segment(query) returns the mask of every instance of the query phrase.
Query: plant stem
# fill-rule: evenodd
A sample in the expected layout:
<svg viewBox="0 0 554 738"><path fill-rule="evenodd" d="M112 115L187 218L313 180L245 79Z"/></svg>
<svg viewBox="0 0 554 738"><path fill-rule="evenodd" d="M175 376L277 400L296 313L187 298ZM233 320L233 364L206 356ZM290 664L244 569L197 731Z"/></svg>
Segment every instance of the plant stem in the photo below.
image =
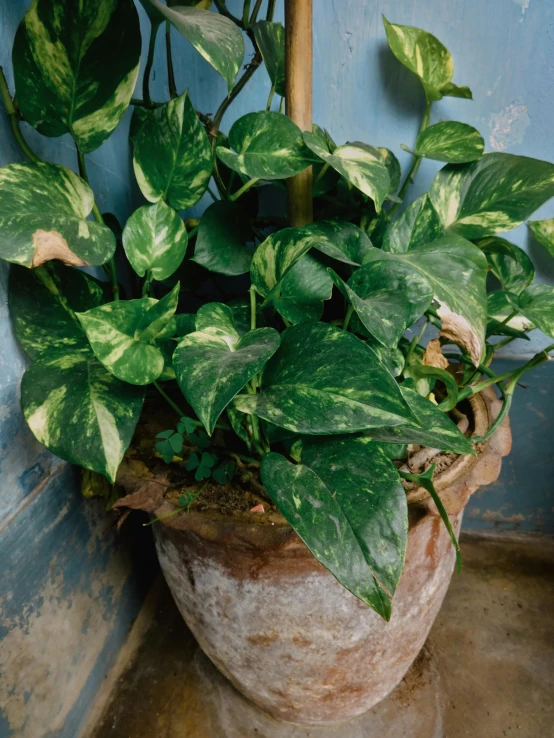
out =
<svg viewBox="0 0 554 738"><path fill-rule="evenodd" d="M242 24L245 30L249 27L250 21L250 14L251 0L244 0L243 11Z"/></svg>
<svg viewBox="0 0 554 738"><path fill-rule="evenodd" d="M256 47L256 52L252 60L243 74L235 85L226 99L222 103L218 109L213 119L212 129L215 131L214 140L216 140L217 133L223 117L226 111L233 101L241 92L262 62L261 52Z"/></svg>
<svg viewBox="0 0 554 738"><path fill-rule="evenodd" d="M254 177L247 182L238 190L234 194L230 195L228 199L234 202L239 198L260 180L260 178Z"/></svg>
<svg viewBox="0 0 554 738"><path fill-rule="evenodd" d="M0 96L7 114L15 138L23 153L32 161L36 163L41 161L39 157L34 153L27 143L20 129L18 115L13 103L2 67L0 67Z"/></svg>
<svg viewBox="0 0 554 738"><path fill-rule="evenodd" d="M147 270L142 288L142 297L148 297L150 294L151 287L153 280L152 270Z"/></svg>
<svg viewBox="0 0 554 738"><path fill-rule="evenodd" d="M269 0L268 3L267 13L266 16L266 20L271 21L273 20L274 12L275 10L276 0Z"/></svg>
<svg viewBox="0 0 554 738"><path fill-rule="evenodd" d="M266 105L266 111L270 111L272 102L275 94L275 85L272 85L268 98Z"/></svg>
<svg viewBox="0 0 554 738"><path fill-rule="evenodd" d="M250 329L255 331L257 324L257 306L256 291L254 285L251 285L249 289L250 303ZM263 452L260 446L261 440L261 436L259 423L259 419L254 415L249 416L251 422L252 430L252 439L257 451L263 455ZM251 394L256 394L258 385L258 376L256 375L251 379L248 390Z"/></svg>
<svg viewBox="0 0 554 738"><path fill-rule="evenodd" d="M111 278L114 301L119 301L120 297L120 291L115 258L112 256L108 263L108 269L110 278ZM75 141L78 159L79 172L82 179L90 185L86 165L85 156ZM92 213L96 221L101 224L104 225L104 220L102 215L95 200L93 200Z"/></svg>
<svg viewBox="0 0 554 738"><path fill-rule="evenodd" d="M322 167L317 175L313 181L313 186L323 177L328 170L330 166L330 165L327 161Z"/></svg>
<svg viewBox="0 0 554 738"><path fill-rule="evenodd" d="M188 238L190 239L196 235L199 229L199 226L196 226L187 232Z"/></svg>
<svg viewBox="0 0 554 738"><path fill-rule="evenodd" d="M250 324L251 330L255 330L257 322L257 311L256 292L255 288L252 284L249 289L250 303Z"/></svg>
<svg viewBox="0 0 554 738"><path fill-rule="evenodd" d="M166 44L167 66L168 81L170 97L173 99L178 97L172 57L171 36L171 25L169 21L166 21L166 30L165 34Z"/></svg>
<svg viewBox="0 0 554 738"><path fill-rule="evenodd" d="M262 4L263 0L256 0L256 3L250 17L249 24L250 26L254 24L257 20L257 17Z"/></svg>
<svg viewBox="0 0 554 738"><path fill-rule="evenodd" d="M231 20L238 26L243 29L242 21L234 16L226 7L224 0L213 0L219 13L224 16Z"/></svg>
<svg viewBox="0 0 554 738"><path fill-rule="evenodd" d="M421 163L422 157L416 154L413 154L412 162L409 170L398 194L398 198L403 201L409 186L413 182ZM427 101L423 118L419 131L419 135L429 124L431 108L431 103ZM402 203L398 202L393 204L389 212L389 219L392 218Z"/></svg>
<svg viewBox="0 0 554 738"><path fill-rule="evenodd" d="M343 330L347 331L349 323L353 314L354 310L352 305L349 305L347 309L347 310L343 324Z"/></svg>
<svg viewBox="0 0 554 738"><path fill-rule="evenodd" d="M156 380L152 384L160 394L172 408L174 410L178 413L179 417L188 417L184 411L168 396ZM216 429L223 430L231 430L231 427L227 424L223 422L218 422L215 426ZM198 420L194 418L188 418L198 427L202 427L203 429L203 424Z"/></svg>
<svg viewBox="0 0 554 738"><path fill-rule="evenodd" d="M151 71L153 66L155 47L158 31L160 26L160 22L155 23L151 23L147 60L144 71L142 87L143 93L143 99L146 106L151 106L151 100L149 87Z"/></svg>
<svg viewBox="0 0 554 738"><path fill-rule="evenodd" d="M209 188L208 186L207 191L214 201L218 201L219 199L210 187Z"/></svg>

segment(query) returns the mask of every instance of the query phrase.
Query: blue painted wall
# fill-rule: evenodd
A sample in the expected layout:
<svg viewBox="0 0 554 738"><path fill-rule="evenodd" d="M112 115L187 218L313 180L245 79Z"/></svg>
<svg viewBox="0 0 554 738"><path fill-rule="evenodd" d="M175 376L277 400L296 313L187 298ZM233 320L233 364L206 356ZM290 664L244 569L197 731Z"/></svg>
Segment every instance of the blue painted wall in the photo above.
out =
<svg viewBox="0 0 554 738"><path fill-rule="evenodd" d="M81 502L74 472L38 446L26 428L18 407L19 381L26 362L13 338L6 303L6 267L0 264L0 559L4 573L0 587L0 631L4 639L0 672L0 738L14 735L29 738L74 738L106 670L113 661L141 601L126 545L112 531L99 506ZM396 62L386 47L380 13L397 23L420 25L436 34L453 52L456 83L472 86L475 102L447 99L435 105L433 120L458 119L475 125L483 134L489 149L525 154L554 161L554 54L554 4L549 0L467 0L451 4L441 0L316 0L314 10L314 120L328 128L337 141L360 140L394 149L405 166L408 157L399 149L401 143L412 145L424 104L418 82ZM554 414L551 365L547 365L528 378L529 389L517 395L512 414L515 440L512 456L505 462L501 480L472 499L465 526L554 530L553 502L549 476L553 461L550 441ZM89 173L101 208L112 210L122 221L140 200L132 181L127 137L129 114L111 139L89 157ZM189 87L197 109L213 114L226 93L224 83L178 34L173 33L178 87ZM0 1L0 62L11 81L9 54L17 23L28 5L28 0ZM223 119L225 131L240 114L265 107L270 83L262 68ZM42 157L75 168L75 152L68 138L44 139L26 128L26 136ZM554 278L553 262L532 243L523 227L510 237L533 256L542 281ZM0 165L21 159L4 116L0 112ZM163 41L160 33L152 90L154 98L167 99ZM516 361L546 343L539 333L531 345L512 343L503 361ZM438 165L425 163L411 196L426 190ZM554 202L539 210L537 217L554 216ZM229 0L229 7L237 13L239 1Z"/></svg>

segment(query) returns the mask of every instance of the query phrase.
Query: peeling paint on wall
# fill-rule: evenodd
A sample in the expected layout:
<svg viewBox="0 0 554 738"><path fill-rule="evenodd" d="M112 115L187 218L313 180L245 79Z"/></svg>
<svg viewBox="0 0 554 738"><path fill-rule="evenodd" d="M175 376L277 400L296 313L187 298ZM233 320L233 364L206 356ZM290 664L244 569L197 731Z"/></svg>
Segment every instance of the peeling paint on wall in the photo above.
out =
<svg viewBox="0 0 554 738"><path fill-rule="evenodd" d="M522 16L524 16L529 7L530 3L530 0L513 0L516 5L517 5L521 8L521 12Z"/></svg>
<svg viewBox="0 0 554 738"><path fill-rule="evenodd" d="M129 587L130 562L126 550L101 505L83 501L75 492L75 471L67 467L53 477L47 488L22 511L0 539L0 559L4 568L0 590L0 634L2 638L0 669L0 712L3 722L16 737L43 738L47 735L75 738L85 713L73 710L86 694L90 700L117 653L118 644L113 644L107 659L101 657L114 632L121 638L119 630L122 602L128 610L127 625L138 609L140 598L129 592L122 598L123 590ZM0 728L1 737L11 735Z"/></svg>
<svg viewBox="0 0 554 738"><path fill-rule="evenodd" d="M530 120L527 106L520 102L514 102L499 112L492 114L489 119L490 135L489 139L491 147L498 151L505 151L515 145L522 143L524 139L526 131L530 124Z"/></svg>

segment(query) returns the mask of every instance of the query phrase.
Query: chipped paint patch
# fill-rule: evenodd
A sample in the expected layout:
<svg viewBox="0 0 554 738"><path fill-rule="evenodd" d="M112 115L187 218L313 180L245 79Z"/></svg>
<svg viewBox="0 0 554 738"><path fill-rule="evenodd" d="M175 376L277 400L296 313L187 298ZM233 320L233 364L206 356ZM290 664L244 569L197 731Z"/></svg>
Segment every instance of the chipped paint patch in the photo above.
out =
<svg viewBox="0 0 554 738"><path fill-rule="evenodd" d="M521 8L521 16L525 16L530 4L530 0L513 0L513 2ZM523 18L519 21L522 22Z"/></svg>
<svg viewBox="0 0 554 738"><path fill-rule="evenodd" d="M504 151L515 145L522 143L531 121L528 112L528 107L521 102L516 101L500 111L491 115L489 120L490 134L489 140L491 147L497 151Z"/></svg>

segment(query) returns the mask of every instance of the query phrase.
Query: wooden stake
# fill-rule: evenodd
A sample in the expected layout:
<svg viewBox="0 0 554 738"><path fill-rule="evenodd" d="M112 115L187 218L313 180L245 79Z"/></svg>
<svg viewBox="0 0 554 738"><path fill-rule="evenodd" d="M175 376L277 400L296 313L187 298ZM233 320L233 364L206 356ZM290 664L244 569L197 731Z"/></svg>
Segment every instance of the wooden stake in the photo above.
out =
<svg viewBox="0 0 554 738"><path fill-rule="evenodd" d="M302 131L311 131L312 123L312 0L285 0L285 70L286 112L290 119L298 125ZM312 166L287 181L288 201L288 218L291 226L300 226L313 222L312 187Z"/></svg>

